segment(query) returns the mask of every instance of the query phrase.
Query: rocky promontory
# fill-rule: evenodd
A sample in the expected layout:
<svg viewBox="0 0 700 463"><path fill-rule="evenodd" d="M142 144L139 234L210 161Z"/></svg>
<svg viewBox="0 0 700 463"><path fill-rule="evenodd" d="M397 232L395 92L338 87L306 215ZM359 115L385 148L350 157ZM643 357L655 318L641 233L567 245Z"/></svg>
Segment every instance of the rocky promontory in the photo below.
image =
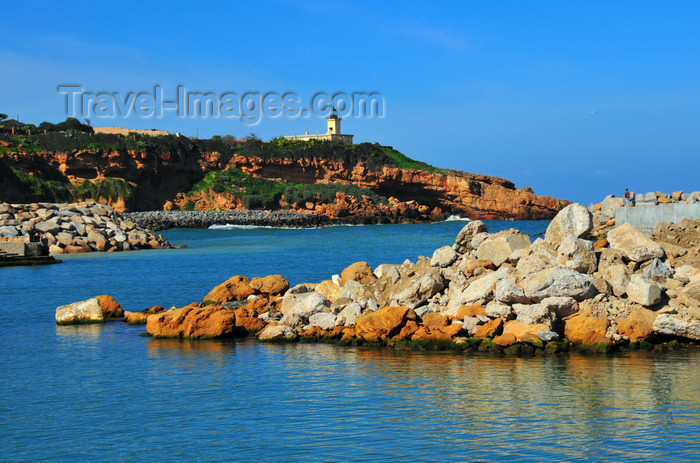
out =
<svg viewBox="0 0 700 463"><path fill-rule="evenodd" d="M111 252L144 249L173 248L173 246L161 236L139 226L132 221L124 218L109 206L92 202L66 204L37 203L27 204L14 204L0 203L0 240L29 240L33 238L47 245L51 254L94 252Z"/></svg>
<svg viewBox="0 0 700 463"><path fill-rule="evenodd" d="M522 354L576 349L603 352L618 349L671 347L700 341L700 262L688 257L697 255L697 241L677 235L681 229L697 235L700 221L689 221L659 229L652 240L628 224L609 230L606 247L596 248L588 238L593 228L592 215L580 204L569 205L553 219L544 236L534 241L515 229L490 234L481 220L469 222L457 236L454 244L439 248L431 256L396 264L383 264L373 268L360 261L323 281L292 286L280 275L252 278L235 276L211 290L202 300L181 308L151 308L130 319L145 323L148 333L155 337L212 338L255 334L260 341L330 340L350 344L368 343L398 348L446 348Z"/></svg>

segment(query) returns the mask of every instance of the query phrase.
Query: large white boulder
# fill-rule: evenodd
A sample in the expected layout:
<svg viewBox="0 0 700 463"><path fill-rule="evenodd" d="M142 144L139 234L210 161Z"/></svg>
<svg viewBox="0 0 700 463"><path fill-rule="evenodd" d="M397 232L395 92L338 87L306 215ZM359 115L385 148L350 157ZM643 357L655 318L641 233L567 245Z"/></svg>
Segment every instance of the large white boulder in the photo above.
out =
<svg viewBox="0 0 700 463"><path fill-rule="evenodd" d="M610 248L619 250L627 259L638 262L642 262L656 258L661 258L665 255L661 246L646 236L636 228L629 224L623 224L608 232L607 237L610 244Z"/></svg>
<svg viewBox="0 0 700 463"><path fill-rule="evenodd" d="M490 236L480 244L477 250L477 258L483 260L489 260L494 263L497 267L509 259L509 258L514 251L528 248L531 244L528 236L517 230L505 230Z"/></svg>
<svg viewBox="0 0 700 463"><path fill-rule="evenodd" d="M634 274L631 278L626 290L627 296L629 301L638 303L644 306L651 306L660 302L662 297L661 289L655 284L639 274Z"/></svg>
<svg viewBox="0 0 700 463"><path fill-rule="evenodd" d="M585 207L577 203L573 203L561 210L551 222L546 231L544 240L556 247L568 236L573 236L576 238L585 238L593 227L592 216Z"/></svg>
<svg viewBox="0 0 700 463"><path fill-rule="evenodd" d="M61 325L72 324L103 323L104 317L102 309L97 298L90 299L61 306L56 309L55 316L56 322Z"/></svg>

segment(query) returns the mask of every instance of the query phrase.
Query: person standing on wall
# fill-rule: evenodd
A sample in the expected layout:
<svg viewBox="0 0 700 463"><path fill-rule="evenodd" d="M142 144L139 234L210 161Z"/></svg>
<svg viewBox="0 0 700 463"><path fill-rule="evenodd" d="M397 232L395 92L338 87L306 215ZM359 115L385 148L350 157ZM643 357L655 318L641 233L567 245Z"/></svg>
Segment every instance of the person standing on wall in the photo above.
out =
<svg viewBox="0 0 700 463"><path fill-rule="evenodd" d="M630 205L630 195L631 197L629 190L626 188L624 195L626 206L629 207Z"/></svg>

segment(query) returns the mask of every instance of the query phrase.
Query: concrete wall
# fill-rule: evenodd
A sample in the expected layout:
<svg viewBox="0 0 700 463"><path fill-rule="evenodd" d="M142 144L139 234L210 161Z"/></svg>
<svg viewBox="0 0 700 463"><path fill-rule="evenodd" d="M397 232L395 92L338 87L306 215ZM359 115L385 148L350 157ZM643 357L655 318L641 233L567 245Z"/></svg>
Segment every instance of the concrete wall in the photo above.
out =
<svg viewBox="0 0 700 463"><path fill-rule="evenodd" d="M693 220L700 218L700 204L663 204L665 205L647 206L620 207L615 210L615 221L616 225L621 225L625 223L629 223L645 233L650 233L654 231L658 223L663 222L668 222L677 223L687 218Z"/></svg>
<svg viewBox="0 0 700 463"><path fill-rule="evenodd" d="M26 257L48 255L48 249L44 244L36 242L4 241L0 241L0 251L8 254L22 256Z"/></svg>

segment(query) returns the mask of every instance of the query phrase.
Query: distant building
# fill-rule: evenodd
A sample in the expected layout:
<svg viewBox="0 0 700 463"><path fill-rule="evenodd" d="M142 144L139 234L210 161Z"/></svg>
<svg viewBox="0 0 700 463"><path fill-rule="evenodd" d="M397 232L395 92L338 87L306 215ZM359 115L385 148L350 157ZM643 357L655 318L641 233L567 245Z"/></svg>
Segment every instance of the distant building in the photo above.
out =
<svg viewBox="0 0 700 463"><path fill-rule="evenodd" d="M341 119L338 115L336 110L333 107L331 113L328 119L326 119L327 123L327 132L324 134L309 134L307 130L305 135L300 135L284 136L283 138L294 141L306 141L314 139L319 140L338 140L349 144L353 144L353 135L345 134L341 134Z"/></svg>
<svg viewBox="0 0 700 463"><path fill-rule="evenodd" d="M120 135L127 136L131 133L134 133L142 135L157 136L169 135L169 132L165 131L158 130L152 129L131 129L119 127L93 127L95 133L116 134Z"/></svg>

